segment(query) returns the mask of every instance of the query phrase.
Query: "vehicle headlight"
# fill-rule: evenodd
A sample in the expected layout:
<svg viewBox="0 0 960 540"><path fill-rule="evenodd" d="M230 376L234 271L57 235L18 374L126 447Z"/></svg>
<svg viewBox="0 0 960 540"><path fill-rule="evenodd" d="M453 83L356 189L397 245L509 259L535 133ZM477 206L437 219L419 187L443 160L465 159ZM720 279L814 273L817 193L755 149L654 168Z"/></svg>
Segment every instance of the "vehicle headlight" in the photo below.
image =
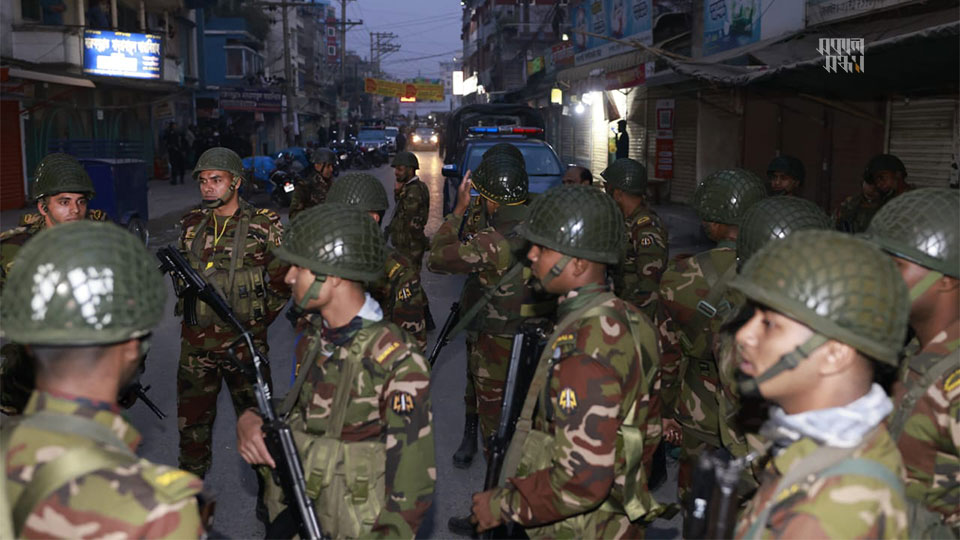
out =
<svg viewBox="0 0 960 540"><path fill-rule="evenodd" d="M438 138L437 135L433 135L429 138L432 143L436 143L438 142Z"/></svg>
<svg viewBox="0 0 960 540"><path fill-rule="evenodd" d="M347 158L347 154L341 154L340 156L340 160L346 160Z"/></svg>
<svg viewBox="0 0 960 540"><path fill-rule="evenodd" d="M421 140L420 136L416 135L415 134L412 138L413 142L420 142Z"/></svg>

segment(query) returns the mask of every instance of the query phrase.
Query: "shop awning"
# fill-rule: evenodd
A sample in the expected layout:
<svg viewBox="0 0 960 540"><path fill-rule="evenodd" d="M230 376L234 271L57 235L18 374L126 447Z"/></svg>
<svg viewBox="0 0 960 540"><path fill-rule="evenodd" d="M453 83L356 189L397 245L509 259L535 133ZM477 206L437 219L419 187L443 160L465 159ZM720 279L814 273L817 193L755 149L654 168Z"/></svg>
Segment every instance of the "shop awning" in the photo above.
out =
<svg viewBox="0 0 960 540"><path fill-rule="evenodd" d="M644 64L653 59L652 55L643 51L633 51L558 72L557 79L570 88L570 92L581 93L596 90L603 90L609 85L607 74L623 72Z"/></svg>
<svg viewBox="0 0 960 540"><path fill-rule="evenodd" d="M51 83L73 86L92 88L96 87L95 83L89 79L56 74L24 69L15 67L9 67L9 74L11 77Z"/></svg>
<svg viewBox="0 0 960 540"><path fill-rule="evenodd" d="M773 43L757 43L721 60L708 58L704 61L684 62L668 59L667 64L679 74L716 83L737 86L751 85L790 90L800 93L864 98L898 92L905 93L942 92L957 85L960 42L960 25L954 9L915 15L849 23L810 28ZM818 50L820 38L864 38L863 73L828 72L824 67L825 60Z"/></svg>

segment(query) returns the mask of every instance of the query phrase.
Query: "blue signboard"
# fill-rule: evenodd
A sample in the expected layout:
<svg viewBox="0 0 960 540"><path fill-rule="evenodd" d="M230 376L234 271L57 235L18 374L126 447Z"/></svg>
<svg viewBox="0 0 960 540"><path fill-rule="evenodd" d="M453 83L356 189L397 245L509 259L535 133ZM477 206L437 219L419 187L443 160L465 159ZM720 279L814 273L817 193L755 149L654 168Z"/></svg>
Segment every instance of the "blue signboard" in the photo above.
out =
<svg viewBox="0 0 960 540"><path fill-rule="evenodd" d="M648 44L652 43L652 0L578 0L570 3L570 19L573 30L572 38L574 43L575 63L581 65L635 49L631 46L598 36L603 36L626 42L635 40ZM586 35L584 32L597 35Z"/></svg>
<svg viewBox="0 0 960 540"><path fill-rule="evenodd" d="M154 34L140 34L87 29L84 33L83 51L84 73L96 75L148 79L157 79L161 78L162 56L162 36Z"/></svg>
<svg viewBox="0 0 960 540"><path fill-rule="evenodd" d="M761 36L761 19L760 0L704 0L704 8L703 21L704 28L703 43L703 56L707 56L746 45L758 41Z"/></svg>

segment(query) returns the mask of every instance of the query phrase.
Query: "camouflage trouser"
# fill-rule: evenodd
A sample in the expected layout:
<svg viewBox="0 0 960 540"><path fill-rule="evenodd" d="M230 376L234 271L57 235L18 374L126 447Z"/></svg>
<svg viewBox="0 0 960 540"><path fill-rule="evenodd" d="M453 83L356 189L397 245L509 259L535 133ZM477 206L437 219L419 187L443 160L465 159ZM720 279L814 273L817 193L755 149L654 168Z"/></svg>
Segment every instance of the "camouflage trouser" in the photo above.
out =
<svg viewBox="0 0 960 540"><path fill-rule="evenodd" d="M476 409L479 416L479 422L485 453L488 440L495 432L499 421L504 383L506 378L513 337L508 335L500 335L480 333L476 342L469 350L468 371L474 382L476 397Z"/></svg>
<svg viewBox="0 0 960 540"><path fill-rule="evenodd" d="M0 350L3 360L2 367L0 367L0 411L8 415L17 415L21 414L35 387L35 363L24 346L14 343L6 343Z"/></svg>
<svg viewBox="0 0 960 540"><path fill-rule="evenodd" d="M470 364L470 359L473 354L473 350L475 347L476 339L468 335L465 340L467 357L466 384L464 397L466 414L478 414L477 402L476 387L472 372L469 368Z"/></svg>
<svg viewBox="0 0 960 540"><path fill-rule="evenodd" d="M252 384L234 363L227 352L202 350L181 339L181 352L177 374L178 418L180 437L180 468L203 478L212 463L212 430L217 412L217 400L222 381L226 381L235 410L238 415L248 408L256 408L257 404ZM237 352L241 362L251 362L248 351L238 347ZM256 343L257 349L266 355L268 347L263 343ZM264 366L267 382L271 381L268 366Z"/></svg>

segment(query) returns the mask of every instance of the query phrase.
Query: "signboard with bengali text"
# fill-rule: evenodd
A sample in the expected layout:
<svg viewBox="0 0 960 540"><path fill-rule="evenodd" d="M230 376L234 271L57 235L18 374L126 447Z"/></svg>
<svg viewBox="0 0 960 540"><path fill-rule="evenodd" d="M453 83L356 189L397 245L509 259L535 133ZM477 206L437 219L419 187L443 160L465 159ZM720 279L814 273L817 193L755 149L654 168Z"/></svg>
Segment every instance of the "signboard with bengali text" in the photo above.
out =
<svg viewBox="0 0 960 540"><path fill-rule="evenodd" d="M583 65L615 55L635 50L633 46L600 37L585 35L584 32L628 42L634 40L647 44L652 43L652 0L575 0L570 3L570 20L576 65Z"/></svg>
<svg viewBox="0 0 960 540"><path fill-rule="evenodd" d="M144 34L85 29L83 44L83 72L87 74L105 76L147 79L160 79L163 60L162 36L155 34Z"/></svg>
<svg viewBox="0 0 960 540"><path fill-rule="evenodd" d="M371 94L387 96L397 98L416 98L417 101L444 101L444 86L442 82L437 83L421 82L401 82L370 78L365 78L365 92Z"/></svg>

